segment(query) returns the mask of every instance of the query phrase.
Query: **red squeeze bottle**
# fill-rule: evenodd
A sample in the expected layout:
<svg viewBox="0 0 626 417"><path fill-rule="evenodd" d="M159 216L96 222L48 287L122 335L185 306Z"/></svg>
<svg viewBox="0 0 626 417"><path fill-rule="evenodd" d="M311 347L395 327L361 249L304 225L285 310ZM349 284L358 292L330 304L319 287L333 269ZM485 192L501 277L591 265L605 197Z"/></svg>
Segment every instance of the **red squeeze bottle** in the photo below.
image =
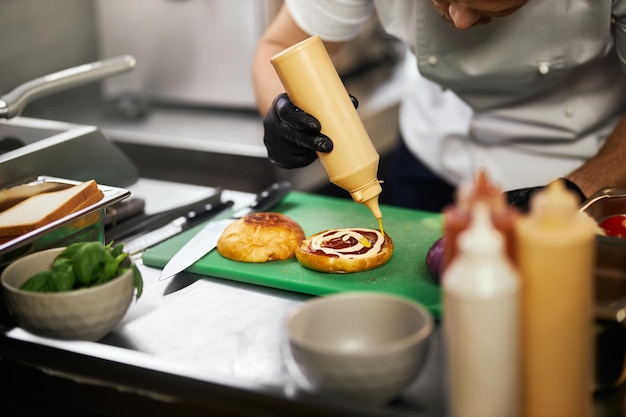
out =
<svg viewBox="0 0 626 417"><path fill-rule="evenodd" d="M459 235L470 225L473 207L479 202L485 203L489 210L494 227L503 235L504 240L505 252L512 263L516 265L515 252L514 225L519 212L508 205L500 188L491 182L484 170L480 170L470 187L460 188L457 192L457 201L443 210L444 217L443 234L445 238L442 266L444 271L456 256L458 251L457 241Z"/></svg>

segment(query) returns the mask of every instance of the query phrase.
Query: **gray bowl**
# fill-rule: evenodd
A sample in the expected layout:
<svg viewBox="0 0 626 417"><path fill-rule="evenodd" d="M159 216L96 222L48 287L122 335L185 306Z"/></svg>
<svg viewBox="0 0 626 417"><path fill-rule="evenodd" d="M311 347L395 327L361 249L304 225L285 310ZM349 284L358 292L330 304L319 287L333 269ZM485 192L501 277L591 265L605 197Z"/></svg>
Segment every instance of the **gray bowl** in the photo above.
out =
<svg viewBox="0 0 626 417"><path fill-rule="evenodd" d="M108 282L94 287L63 292L43 293L20 290L20 286L33 274L50 268L55 257L66 248L55 248L34 253L21 258L6 267L0 277L7 308L19 326L34 334L51 338L96 341L106 335L120 322L130 305L134 294L133 275L132 269Z"/></svg>
<svg viewBox="0 0 626 417"><path fill-rule="evenodd" d="M297 370L306 381L304 388L316 393L350 402L373 406L383 405L398 395L414 381L423 367L434 325L432 315L421 305L402 297L371 292L353 292L333 295L309 300L294 310L285 321L292 363L292 371Z"/></svg>

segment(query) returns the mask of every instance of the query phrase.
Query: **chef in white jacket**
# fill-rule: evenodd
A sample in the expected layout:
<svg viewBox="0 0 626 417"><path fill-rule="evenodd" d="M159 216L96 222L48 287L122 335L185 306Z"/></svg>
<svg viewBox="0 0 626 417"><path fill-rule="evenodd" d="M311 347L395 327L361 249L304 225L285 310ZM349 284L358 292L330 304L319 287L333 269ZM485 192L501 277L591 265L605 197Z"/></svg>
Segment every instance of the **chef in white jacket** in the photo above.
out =
<svg viewBox="0 0 626 417"><path fill-rule="evenodd" d="M453 200L455 187L473 177L477 169L485 169L492 180L507 190L510 202L523 208L533 192L556 178L566 178L567 184L582 200L604 186L626 187L626 75L626 0L286 0L284 6L259 41L253 71L259 110L264 116L265 142L269 157L276 165L289 168L305 167L316 159L315 151L326 152L332 149L332 139L320 134L319 122L293 105L288 99L270 62L270 57L291 45L314 35L321 36L332 58L345 42L353 38L375 12L388 33L407 43L410 49L399 119L401 142L383 186L389 203L437 212Z"/></svg>

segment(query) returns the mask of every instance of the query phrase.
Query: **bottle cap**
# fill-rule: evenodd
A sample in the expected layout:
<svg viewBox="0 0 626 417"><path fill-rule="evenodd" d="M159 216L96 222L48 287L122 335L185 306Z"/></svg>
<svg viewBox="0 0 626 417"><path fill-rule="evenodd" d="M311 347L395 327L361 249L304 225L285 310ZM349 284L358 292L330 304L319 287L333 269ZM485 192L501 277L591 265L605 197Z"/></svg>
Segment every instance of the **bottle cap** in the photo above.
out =
<svg viewBox="0 0 626 417"><path fill-rule="evenodd" d="M506 207L505 198L500 187L490 180L485 170L481 168L471 182L463 182L457 189L457 193L456 198L457 204L460 209L470 211L473 204L479 201L487 202L492 205L492 209L500 210Z"/></svg>
<svg viewBox="0 0 626 417"><path fill-rule="evenodd" d="M376 218L381 218L382 214L380 210L378 201L380 193L382 192L382 188L378 179L374 179L362 187L358 189L351 192L351 196L356 203L360 203L366 205L372 212Z"/></svg>
<svg viewBox="0 0 626 417"><path fill-rule="evenodd" d="M463 254L480 255L489 255L503 251L503 238L500 232L497 231L492 223L490 210L485 202L477 202L472 208L472 219L470 225L459 237L459 247Z"/></svg>
<svg viewBox="0 0 626 417"><path fill-rule="evenodd" d="M531 215L540 221L548 223L556 223L567 222L578 213L578 202L574 193L568 190L561 179L552 182L543 189L534 194L531 198L530 204L531 210Z"/></svg>

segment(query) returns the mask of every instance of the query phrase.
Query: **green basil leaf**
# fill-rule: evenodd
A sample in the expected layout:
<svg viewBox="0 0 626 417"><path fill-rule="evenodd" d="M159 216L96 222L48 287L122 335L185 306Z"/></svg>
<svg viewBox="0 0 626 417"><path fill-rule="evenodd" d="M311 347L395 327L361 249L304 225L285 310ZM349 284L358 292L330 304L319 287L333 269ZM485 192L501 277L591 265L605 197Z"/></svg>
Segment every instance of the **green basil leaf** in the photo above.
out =
<svg viewBox="0 0 626 417"><path fill-rule="evenodd" d="M92 275L92 278L89 286L94 286L99 285L107 281L107 279L105 275L105 272L103 268L98 268L100 269L96 269Z"/></svg>
<svg viewBox="0 0 626 417"><path fill-rule="evenodd" d="M106 249L100 242L93 241L95 242L88 242L82 246L77 250L73 259L73 266L77 279L86 286L98 279L96 272L101 267L101 263L107 254Z"/></svg>
<svg viewBox="0 0 626 417"><path fill-rule="evenodd" d="M45 271L39 272L32 276L20 286L21 290L37 292L46 292L50 291L49 288L49 283L48 283L51 278L52 272L50 269Z"/></svg>
<svg viewBox="0 0 626 417"><path fill-rule="evenodd" d="M143 280L140 272L134 263L132 267L133 269L133 284L137 291L136 292L136 301L141 296L143 289Z"/></svg>
<svg viewBox="0 0 626 417"><path fill-rule="evenodd" d="M113 257L110 253L107 252L103 260L102 269L103 274L102 275L99 282L102 283L107 281L119 275L118 272L118 263L117 259Z"/></svg>
<svg viewBox="0 0 626 417"><path fill-rule="evenodd" d="M72 267L73 263L73 259L71 258L59 255L60 256L57 256L53 262L52 267L52 269L62 268L65 269L69 267Z"/></svg>
<svg viewBox="0 0 626 417"><path fill-rule="evenodd" d="M81 242L70 245L54 259L52 269L36 274L23 284L23 289L28 288L32 291L46 292L59 291L66 291L101 284L125 273L129 267L133 267L133 284L136 289L136 300L143 292L143 280L139 271L130 259L128 254L123 251L123 244L113 247L111 242L106 246L99 242Z"/></svg>
<svg viewBox="0 0 626 417"><path fill-rule="evenodd" d="M55 260L68 259L72 260L75 256L77 251L85 245L92 242L79 242L77 243L73 243L68 246L59 254Z"/></svg>
<svg viewBox="0 0 626 417"><path fill-rule="evenodd" d="M52 273L49 280L51 288L54 288L54 291L62 292L63 291L69 291L73 290L76 280L73 269L72 264L66 263L63 267L59 267L52 269Z"/></svg>
<svg viewBox="0 0 626 417"><path fill-rule="evenodd" d="M123 252L124 244L119 244L113 247L112 248L110 252L112 256L116 258L125 252Z"/></svg>

